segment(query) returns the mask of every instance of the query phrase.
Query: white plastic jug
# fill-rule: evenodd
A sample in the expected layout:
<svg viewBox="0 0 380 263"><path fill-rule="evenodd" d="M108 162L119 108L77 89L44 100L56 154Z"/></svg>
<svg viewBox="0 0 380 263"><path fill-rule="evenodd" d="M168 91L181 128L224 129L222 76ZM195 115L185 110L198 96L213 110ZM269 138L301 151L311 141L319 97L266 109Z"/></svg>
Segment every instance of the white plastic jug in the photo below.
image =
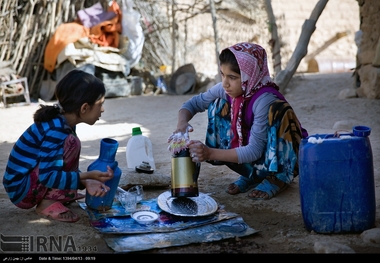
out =
<svg viewBox="0 0 380 263"><path fill-rule="evenodd" d="M136 166L140 166L143 162L148 162L152 170L155 170L155 164L153 154L152 144L149 138L143 135L142 134L140 127L136 127L132 129L132 137L128 140L126 148L126 155L127 167L135 169Z"/></svg>

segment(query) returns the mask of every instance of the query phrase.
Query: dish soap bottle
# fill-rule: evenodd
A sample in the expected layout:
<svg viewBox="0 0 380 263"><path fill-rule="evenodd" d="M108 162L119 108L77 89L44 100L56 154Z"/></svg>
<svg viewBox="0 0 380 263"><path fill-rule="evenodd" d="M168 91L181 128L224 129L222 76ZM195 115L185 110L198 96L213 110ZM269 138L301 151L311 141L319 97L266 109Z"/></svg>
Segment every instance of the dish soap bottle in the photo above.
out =
<svg viewBox="0 0 380 263"><path fill-rule="evenodd" d="M146 167L147 162L149 164L151 171L155 171L155 161L154 163L152 144L149 138L143 135L140 127L134 127L132 130L132 137L128 140L126 148L126 157L127 167L135 169L141 166Z"/></svg>

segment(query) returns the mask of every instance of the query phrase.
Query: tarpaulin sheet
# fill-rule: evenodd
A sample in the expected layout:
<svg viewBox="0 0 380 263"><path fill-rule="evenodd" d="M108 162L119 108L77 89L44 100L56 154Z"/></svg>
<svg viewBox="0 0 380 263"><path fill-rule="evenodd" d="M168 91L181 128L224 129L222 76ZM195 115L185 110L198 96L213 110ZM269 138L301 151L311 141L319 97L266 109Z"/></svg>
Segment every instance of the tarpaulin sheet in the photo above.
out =
<svg viewBox="0 0 380 263"><path fill-rule="evenodd" d="M193 217L176 216L161 210L157 203L157 199L152 199L148 200L143 200L138 204L137 209L142 209L156 211L159 215L159 219L150 224L139 224L126 213L120 203L115 201L110 210L102 212L88 208L84 202L79 202L79 204L89 215L91 225L100 232L104 234L103 237L109 247L117 252L128 252L137 251L174 246L180 246L193 243L210 242L229 238L246 236L258 232L248 226L238 214L226 211L219 207L217 212L207 216Z"/></svg>
<svg viewBox="0 0 380 263"><path fill-rule="evenodd" d="M240 237L251 235L259 231L257 231L251 228L245 223L241 217L232 218L202 226L190 228L178 231L163 233L155 233L131 235L115 236L116 235L106 236L104 239L109 247L115 251L115 252L122 253L147 250L157 248L165 248L175 246L181 246L196 243L211 242L229 238Z"/></svg>

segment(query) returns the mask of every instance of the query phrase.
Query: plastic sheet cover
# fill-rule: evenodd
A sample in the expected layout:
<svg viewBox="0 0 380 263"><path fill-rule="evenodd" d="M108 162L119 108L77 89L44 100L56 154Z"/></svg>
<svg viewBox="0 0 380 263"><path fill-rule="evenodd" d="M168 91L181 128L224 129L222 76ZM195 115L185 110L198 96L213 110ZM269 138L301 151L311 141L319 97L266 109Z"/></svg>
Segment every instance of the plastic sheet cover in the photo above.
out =
<svg viewBox="0 0 380 263"><path fill-rule="evenodd" d="M224 239L247 236L257 233L258 231L248 226L238 214L226 211L220 206L216 212L210 215L195 217L177 216L161 210L157 203L157 199L151 199L147 200L142 200L138 205L137 209L147 209L159 213L159 219L150 224L140 224L130 217L130 213L125 213L119 202L115 201L111 209L103 212L89 209L83 201L78 203L88 213L91 225L96 229L103 234L103 237L108 246L116 252L123 253L175 246L181 246L193 243L209 242L218 241Z"/></svg>

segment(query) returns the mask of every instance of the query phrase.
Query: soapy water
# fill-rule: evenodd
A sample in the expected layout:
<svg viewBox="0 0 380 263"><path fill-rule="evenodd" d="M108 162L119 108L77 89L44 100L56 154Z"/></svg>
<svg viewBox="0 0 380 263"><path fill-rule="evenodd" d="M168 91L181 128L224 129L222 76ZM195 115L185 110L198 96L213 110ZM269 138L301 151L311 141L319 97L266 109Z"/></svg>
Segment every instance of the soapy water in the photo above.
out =
<svg viewBox="0 0 380 263"><path fill-rule="evenodd" d="M311 137L309 138L308 139L308 143L319 144L323 142L325 140L321 138L320 137L318 138L314 137Z"/></svg>
<svg viewBox="0 0 380 263"><path fill-rule="evenodd" d="M315 138L317 137L309 137L308 139L308 143L319 144L323 143L325 139L321 137ZM337 134L339 133L335 133L333 137L339 139L350 139L353 137L350 135L346 135L348 134L342 135Z"/></svg>
<svg viewBox="0 0 380 263"><path fill-rule="evenodd" d="M187 143L190 139L189 134L189 130L193 128L190 126L189 126L186 131L185 133L179 132L171 134L168 139L169 144L168 149L172 154L175 154L180 152L183 150L187 149Z"/></svg>

